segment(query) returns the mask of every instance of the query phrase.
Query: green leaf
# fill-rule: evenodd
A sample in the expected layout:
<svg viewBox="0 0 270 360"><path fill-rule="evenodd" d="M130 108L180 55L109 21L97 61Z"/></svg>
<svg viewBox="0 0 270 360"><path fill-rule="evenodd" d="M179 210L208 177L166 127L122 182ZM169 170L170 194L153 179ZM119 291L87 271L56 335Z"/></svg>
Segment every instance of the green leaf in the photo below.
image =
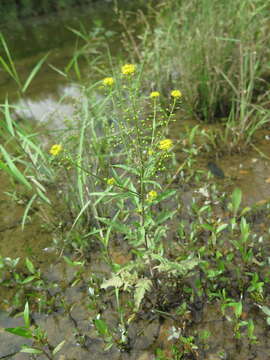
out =
<svg viewBox="0 0 270 360"><path fill-rule="evenodd" d="M251 210L251 208L249 207L245 207L241 212L240 216L241 215L242 216Z"/></svg>
<svg viewBox="0 0 270 360"><path fill-rule="evenodd" d="M26 302L23 315L24 315L24 320L26 328L29 328L30 326L29 308L29 306L28 302Z"/></svg>
<svg viewBox="0 0 270 360"><path fill-rule="evenodd" d="M90 39L89 36L84 35L83 33L79 31L68 26L67 25L67 29L74 33L76 36L80 37L87 43L88 43Z"/></svg>
<svg viewBox="0 0 270 360"><path fill-rule="evenodd" d="M4 106L4 111L6 123L7 124L7 128L9 132L12 136L15 136L15 134L13 126L13 121L10 115L10 111L9 106L8 99L6 98Z"/></svg>
<svg viewBox="0 0 270 360"><path fill-rule="evenodd" d="M120 288L124 283L121 277L117 275L115 275L110 279L106 280L101 284L101 288L104 289L108 289L106 288L111 287Z"/></svg>
<svg viewBox="0 0 270 360"><path fill-rule="evenodd" d="M134 174L135 175L140 176L140 175L139 171L132 167L126 166L128 165L116 164L118 165L113 165L113 167L115 167L123 169L130 173Z"/></svg>
<svg viewBox="0 0 270 360"><path fill-rule="evenodd" d="M156 226L159 225L163 223L174 216L177 211L175 210L173 211L162 211L157 217L154 222L155 227Z"/></svg>
<svg viewBox="0 0 270 360"><path fill-rule="evenodd" d="M259 306L262 311L269 317L270 317L270 308L266 306Z"/></svg>
<svg viewBox="0 0 270 360"><path fill-rule="evenodd" d="M38 195L34 194L28 203L25 209L22 220L22 230L24 230L25 223L27 218L28 212L30 211L32 204L36 198L37 196ZM30 269L29 267L28 270L33 273ZM28 258L26 261L30 261ZM28 268L27 262L26 265ZM32 265L33 267L33 264Z"/></svg>
<svg viewBox="0 0 270 360"><path fill-rule="evenodd" d="M5 328L5 332L6 331L15 335L16 335L27 338L33 338L32 333L28 328L22 327L16 327L14 328Z"/></svg>
<svg viewBox="0 0 270 360"><path fill-rule="evenodd" d="M27 347L23 347L20 351L20 352L34 354L42 354L43 352L41 350L33 348Z"/></svg>
<svg viewBox="0 0 270 360"><path fill-rule="evenodd" d="M66 340L64 340L58 344L53 351L53 355L54 355L58 352L60 351L64 344L65 344Z"/></svg>
<svg viewBox="0 0 270 360"><path fill-rule="evenodd" d="M74 261L73 261L67 257L65 256L63 256L64 260L68 265L73 266L83 266L84 264L84 262Z"/></svg>
<svg viewBox="0 0 270 360"><path fill-rule="evenodd" d="M51 64L49 64L49 67L53 69L55 71L60 75L66 78L67 78L67 74L66 74L62 71L57 68Z"/></svg>
<svg viewBox="0 0 270 360"><path fill-rule="evenodd" d="M71 229L73 229L77 222L80 218L86 209L90 206L93 201L92 199L89 199L86 203L82 208L74 221L72 225Z"/></svg>
<svg viewBox="0 0 270 360"><path fill-rule="evenodd" d="M0 57L0 63L6 72L16 81L16 77L15 79L14 76L12 72L12 71L9 66L5 61L1 55Z"/></svg>
<svg viewBox="0 0 270 360"><path fill-rule="evenodd" d="M142 300L143 300L145 293L151 289L152 285L152 281L146 278L140 278L138 281L138 282L135 287L134 299L135 301L135 307L136 311L138 310Z"/></svg>
<svg viewBox="0 0 270 360"><path fill-rule="evenodd" d="M34 275L30 275L32 276L29 276L22 281L21 284L26 284L32 282L35 278L36 280L36 276Z"/></svg>
<svg viewBox="0 0 270 360"><path fill-rule="evenodd" d="M239 209L242 199L242 193L241 189L237 188L233 191L232 196L232 201L233 211L235 215Z"/></svg>
<svg viewBox="0 0 270 360"><path fill-rule="evenodd" d="M44 57L39 60L39 61L32 70L24 85L22 89L22 93L26 92L27 89L35 76L47 58L49 54L46 54Z"/></svg>
<svg viewBox="0 0 270 360"><path fill-rule="evenodd" d="M3 35L0 32L0 42L1 42L4 49L9 62L9 65L5 62L3 58L0 56L0 61L2 64L2 65L4 68L15 81L20 87L21 85L20 80L17 72L13 61Z"/></svg>
<svg viewBox="0 0 270 360"><path fill-rule="evenodd" d="M113 221L109 219L105 218L97 217L97 219L106 224L110 226L114 229L124 234L129 235L131 233L131 229L130 227L123 224L115 220Z"/></svg>
<svg viewBox="0 0 270 360"><path fill-rule="evenodd" d="M176 190L168 190L166 191L165 191L159 195L158 196L155 200L155 202L160 202L176 194Z"/></svg>
<svg viewBox="0 0 270 360"><path fill-rule="evenodd" d="M236 302L233 306L235 310L235 314L238 319L242 314L242 302Z"/></svg>
<svg viewBox="0 0 270 360"><path fill-rule="evenodd" d="M27 268L30 273L34 274L35 272L35 268L33 264L29 259L28 256L25 260L25 263Z"/></svg>
<svg viewBox="0 0 270 360"><path fill-rule="evenodd" d="M210 231L214 231L214 227L206 223L205 224L201 224L201 227L205 230Z"/></svg>
<svg viewBox="0 0 270 360"><path fill-rule="evenodd" d="M196 258L192 258L180 261L181 262L171 261L170 261L166 259L159 255L154 255L153 257L160 261L162 263L154 268L158 269L161 272L166 272L171 273L175 275L179 274L180 275L184 275L195 267L200 263L200 260Z"/></svg>
<svg viewBox="0 0 270 360"><path fill-rule="evenodd" d="M98 331L99 334L105 336L109 334L109 330L107 325L106 322L101 319L96 319L93 321L97 331Z"/></svg>
<svg viewBox="0 0 270 360"><path fill-rule="evenodd" d="M46 203L50 205L51 203L50 199L43 193L45 192L42 192L37 186L36 190L38 194L39 197Z"/></svg>
<svg viewBox="0 0 270 360"><path fill-rule="evenodd" d="M216 232L218 233L224 230L228 225L229 224L224 223L222 224L220 224L217 228Z"/></svg>
<svg viewBox="0 0 270 360"><path fill-rule="evenodd" d="M0 149L8 166L11 173L14 178L15 178L20 182L25 185L28 189L32 189L32 187L25 177L18 169L15 165L9 154L6 151L3 146L0 146ZM2 168L4 169L3 166Z"/></svg>

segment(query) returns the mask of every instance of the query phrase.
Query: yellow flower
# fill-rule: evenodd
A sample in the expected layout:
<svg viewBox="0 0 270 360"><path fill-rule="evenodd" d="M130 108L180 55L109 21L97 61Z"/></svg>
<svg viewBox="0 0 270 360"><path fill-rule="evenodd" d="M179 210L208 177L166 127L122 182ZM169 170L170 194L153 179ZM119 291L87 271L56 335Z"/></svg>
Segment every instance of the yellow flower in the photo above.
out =
<svg viewBox="0 0 270 360"><path fill-rule="evenodd" d="M122 66L121 70L123 75L132 75L134 74L136 70L136 66L133 64L126 64Z"/></svg>
<svg viewBox="0 0 270 360"><path fill-rule="evenodd" d="M153 91L152 93L151 91L150 97L152 98L156 98L160 96L160 93L157 91Z"/></svg>
<svg viewBox="0 0 270 360"><path fill-rule="evenodd" d="M110 185L114 185L116 182L117 181L113 178L109 178L108 180L107 178L107 184Z"/></svg>
<svg viewBox="0 0 270 360"><path fill-rule="evenodd" d="M110 77L107 77L103 79L102 82L104 86L111 86L113 85L115 81L114 78Z"/></svg>
<svg viewBox="0 0 270 360"><path fill-rule="evenodd" d="M157 195L158 195L156 191L152 190L147 194L147 201L151 202L156 199Z"/></svg>
<svg viewBox="0 0 270 360"><path fill-rule="evenodd" d="M62 150L62 145L60 144L55 144L50 148L49 153L54 156L58 155Z"/></svg>
<svg viewBox="0 0 270 360"><path fill-rule="evenodd" d="M174 90L172 91L171 92L171 96L176 99L179 98L183 97L182 96L182 94L180 90Z"/></svg>
<svg viewBox="0 0 270 360"><path fill-rule="evenodd" d="M171 139L164 139L165 140L161 140L159 143L159 149L162 150L169 150L173 145L173 143Z"/></svg>

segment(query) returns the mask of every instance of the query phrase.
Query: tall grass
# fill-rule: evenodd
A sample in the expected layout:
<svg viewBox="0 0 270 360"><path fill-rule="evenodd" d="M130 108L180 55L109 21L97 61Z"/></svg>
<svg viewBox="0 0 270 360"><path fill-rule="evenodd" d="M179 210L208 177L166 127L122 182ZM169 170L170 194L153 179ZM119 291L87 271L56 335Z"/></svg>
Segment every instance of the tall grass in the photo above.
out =
<svg viewBox="0 0 270 360"><path fill-rule="evenodd" d="M160 87L169 86L179 84L184 91L186 100L192 113L199 118L208 121L228 116L231 108L238 102L245 91L249 91L250 98L254 101L255 97L254 88L260 93L260 84L261 78L268 69L268 58L269 38L267 32L267 21L269 10L268 4L260 0L254 2L230 1L195 1L188 2L171 0L163 2L155 13L155 26L153 30L153 48L154 56L153 67ZM245 64L249 61L249 75L246 71ZM253 89L249 88L249 81L253 82ZM249 77L244 79L245 74Z"/></svg>

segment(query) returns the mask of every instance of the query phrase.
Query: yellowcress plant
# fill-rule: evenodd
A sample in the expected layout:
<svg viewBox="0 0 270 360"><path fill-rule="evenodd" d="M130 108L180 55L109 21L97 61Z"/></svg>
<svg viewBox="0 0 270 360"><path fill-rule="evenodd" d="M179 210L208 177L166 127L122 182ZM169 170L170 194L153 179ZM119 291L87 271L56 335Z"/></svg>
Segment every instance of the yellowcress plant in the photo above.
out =
<svg viewBox="0 0 270 360"><path fill-rule="evenodd" d="M62 151L62 145L60 144L55 144L50 148L49 152L51 155L56 156Z"/></svg>
<svg viewBox="0 0 270 360"><path fill-rule="evenodd" d="M107 77L103 79L102 82L104 86L111 86L113 85L115 81L114 78L110 77Z"/></svg>
<svg viewBox="0 0 270 360"><path fill-rule="evenodd" d="M171 149L173 145L173 143L171 139L163 139L165 140L161 140L159 143L159 149L162 150L166 151L167 150Z"/></svg>
<svg viewBox="0 0 270 360"><path fill-rule="evenodd" d="M171 92L171 96L176 99L179 98L183 97L182 96L182 94L180 90L174 90L172 91Z"/></svg>
<svg viewBox="0 0 270 360"><path fill-rule="evenodd" d="M123 75L132 75L134 74L136 70L136 66L133 64L126 64L122 66L121 70Z"/></svg>

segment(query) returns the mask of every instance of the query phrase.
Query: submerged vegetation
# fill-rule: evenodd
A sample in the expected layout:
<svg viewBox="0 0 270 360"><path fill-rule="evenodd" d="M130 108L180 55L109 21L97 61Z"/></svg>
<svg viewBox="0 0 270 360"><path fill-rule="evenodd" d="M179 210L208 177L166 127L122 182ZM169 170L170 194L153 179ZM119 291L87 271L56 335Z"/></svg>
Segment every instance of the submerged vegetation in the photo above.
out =
<svg viewBox="0 0 270 360"><path fill-rule="evenodd" d="M72 68L80 82L80 96L76 101L73 117L64 121L64 129L53 132L43 146L39 134L28 130L24 123L16 121L8 98L1 106L0 149L0 168L13 180L15 200L20 192L25 208L21 221L23 229L31 220L33 212L38 213L46 227L52 231L54 251L72 272L70 279L51 279L46 272L39 270L33 259L0 258L0 286L8 290L2 303L12 314L23 314L24 325L4 329L10 333L32 340L20 350L33 358L42 356L52 360L63 353L63 359L83 358L92 351L96 338L103 358L109 353L114 359L143 359L143 350L149 350L148 357L159 360L176 359L228 359L234 356L245 359L252 353L259 359L266 359L262 342L270 324L270 282L269 261L270 257L269 198L247 207L243 201L243 194L216 164L222 155L248 151L269 120L269 91L266 86L269 72L269 37L267 32L268 4L260 0L254 2L230 1L187 1L163 0L154 6L149 2L146 16L139 9L134 19L137 35L128 21L130 14L115 6L115 15L123 28L123 47L128 57L119 61L108 53L110 67L104 68L96 64L91 51L91 38L82 31L72 29L84 43L65 70L54 69L68 79ZM22 99L47 57L42 57L23 84L19 76L5 40L1 36L1 43L5 53L0 59L2 67L15 81ZM58 342L43 329L46 322L40 320L43 314L55 315L63 312L72 324L72 345L66 332ZM99 78L96 82L81 81L80 56L92 65ZM76 320L73 310L79 302L67 296L71 288L83 295L83 319ZM207 325L218 321L230 334L228 344L217 343L216 327ZM193 116L199 123L179 132L179 122ZM202 154L209 158L208 169L201 169ZM69 348L80 347L82 354L69 356ZM212 320L204 321L208 314L212 314ZM217 125L208 130L205 125Z"/></svg>

